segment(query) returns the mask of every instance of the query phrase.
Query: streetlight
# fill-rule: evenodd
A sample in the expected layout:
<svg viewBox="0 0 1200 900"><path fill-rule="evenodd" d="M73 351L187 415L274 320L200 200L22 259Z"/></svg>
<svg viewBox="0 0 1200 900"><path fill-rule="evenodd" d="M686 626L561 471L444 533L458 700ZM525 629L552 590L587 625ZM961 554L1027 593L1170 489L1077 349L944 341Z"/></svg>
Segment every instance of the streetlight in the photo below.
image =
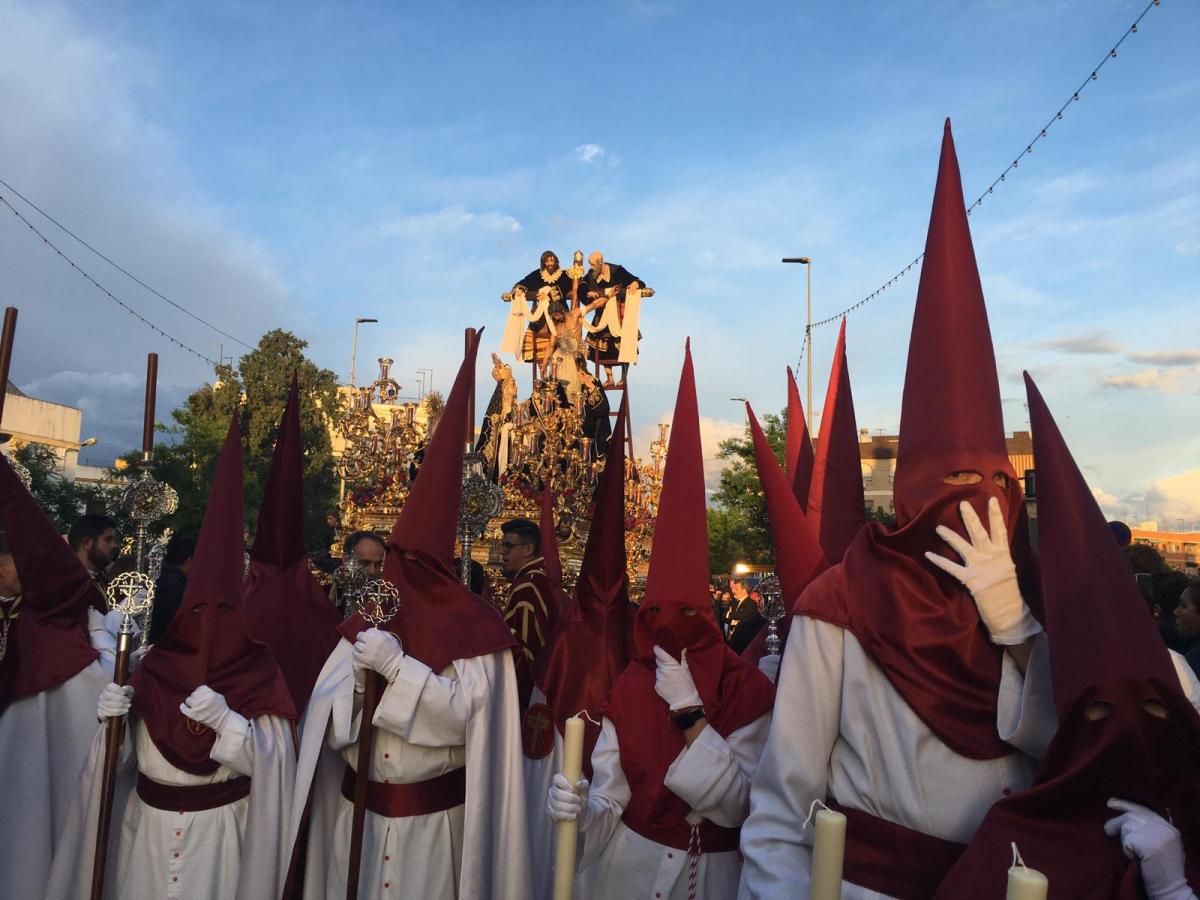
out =
<svg viewBox="0 0 1200 900"><path fill-rule="evenodd" d="M355 326L351 365L349 382L352 389L355 385L356 367L356 357L359 325L366 323L376 323L379 321L374 318L355 318Z"/></svg>
<svg viewBox="0 0 1200 900"><path fill-rule="evenodd" d="M813 413L812 400L812 357L811 334L812 323L811 314L811 257L802 257L782 258L782 263L798 263L806 266L807 282L807 298L806 329L805 334L807 362L807 406L806 411L808 432L812 435L812 417Z"/></svg>
<svg viewBox="0 0 1200 900"><path fill-rule="evenodd" d="M732 402L740 402L743 404L749 404L748 398L742 397L732 397L728 399ZM749 415L748 408L744 405L743 406L743 411L747 427L749 427Z"/></svg>

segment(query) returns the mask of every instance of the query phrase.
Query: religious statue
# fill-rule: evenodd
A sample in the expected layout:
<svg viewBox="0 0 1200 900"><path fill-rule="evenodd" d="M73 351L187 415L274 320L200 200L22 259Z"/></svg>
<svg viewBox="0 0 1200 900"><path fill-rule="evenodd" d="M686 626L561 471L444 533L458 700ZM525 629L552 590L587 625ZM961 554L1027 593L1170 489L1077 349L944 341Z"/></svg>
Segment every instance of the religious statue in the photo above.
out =
<svg viewBox="0 0 1200 900"><path fill-rule="evenodd" d="M629 364L636 362L640 337L639 323L641 298L653 296L653 290L645 287L640 280L621 265L605 262L603 254L597 251L588 256L589 267L580 287L589 301L608 300L595 315L588 329L590 335L588 343L596 360L605 367L606 379L603 387L615 387L612 370L614 365L622 365L621 385L624 384Z"/></svg>

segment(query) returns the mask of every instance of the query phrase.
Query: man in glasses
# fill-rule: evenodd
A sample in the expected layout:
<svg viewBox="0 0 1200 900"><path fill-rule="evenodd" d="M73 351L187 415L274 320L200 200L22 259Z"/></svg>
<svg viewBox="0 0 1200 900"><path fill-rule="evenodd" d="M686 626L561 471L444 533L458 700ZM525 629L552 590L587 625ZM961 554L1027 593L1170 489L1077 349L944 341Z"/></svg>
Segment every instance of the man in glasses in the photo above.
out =
<svg viewBox="0 0 1200 900"><path fill-rule="evenodd" d="M500 561L502 572L512 582L504 618L520 645L514 649L514 659L522 711L527 706L533 685L533 664L547 641L558 612L553 606L553 594L546 575L544 559L541 552L541 538L539 526L528 519L518 518L503 523Z"/></svg>

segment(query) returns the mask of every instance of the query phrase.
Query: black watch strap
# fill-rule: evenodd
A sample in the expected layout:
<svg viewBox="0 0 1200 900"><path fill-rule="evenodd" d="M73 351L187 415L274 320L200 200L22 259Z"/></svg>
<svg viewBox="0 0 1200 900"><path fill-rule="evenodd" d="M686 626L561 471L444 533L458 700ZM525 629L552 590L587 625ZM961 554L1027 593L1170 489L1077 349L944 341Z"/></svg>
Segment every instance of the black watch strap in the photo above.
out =
<svg viewBox="0 0 1200 900"><path fill-rule="evenodd" d="M680 711L671 715L672 722L679 730L684 731L690 728L698 722L705 718L705 714L702 707L694 708Z"/></svg>

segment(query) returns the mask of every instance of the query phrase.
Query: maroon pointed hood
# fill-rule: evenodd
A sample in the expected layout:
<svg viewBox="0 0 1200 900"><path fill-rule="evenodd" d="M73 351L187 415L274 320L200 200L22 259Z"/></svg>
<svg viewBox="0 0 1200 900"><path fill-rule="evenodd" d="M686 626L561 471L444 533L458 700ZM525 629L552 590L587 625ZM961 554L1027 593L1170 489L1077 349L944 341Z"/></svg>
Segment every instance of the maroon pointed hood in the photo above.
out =
<svg viewBox="0 0 1200 900"><path fill-rule="evenodd" d="M838 561L865 522L865 506L858 432L855 417L845 345L846 321L842 318L821 420L821 427L814 464L813 481L808 507L809 515L816 525L822 547L829 561Z"/></svg>
<svg viewBox="0 0 1200 900"><path fill-rule="evenodd" d="M468 436L466 421L468 404L474 385L475 364L482 328L468 348L445 405L445 409L426 448L424 460L387 542L383 576L400 590L400 610L384 627L398 636L406 652L439 673L454 660L483 655L513 646L514 639L498 610L465 587L455 573L454 558L462 490L464 446ZM341 624L339 632L350 642L369 624L357 613Z"/></svg>
<svg viewBox="0 0 1200 900"><path fill-rule="evenodd" d="M792 369L787 367L787 435L785 463L785 470L795 496L800 505L801 510L807 512L815 462L814 452L799 392Z"/></svg>
<svg viewBox="0 0 1200 900"><path fill-rule="evenodd" d="M279 429L251 553L250 571L245 587L246 624L252 637L268 645L277 660L298 713L303 713L323 664L336 642L340 616L309 568L305 547L303 520L303 452L297 380L295 374Z"/></svg>
<svg viewBox="0 0 1200 900"><path fill-rule="evenodd" d="M9 618L7 649L0 663L0 714L13 702L60 685L92 663L100 655L91 647L87 634L87 608L106 608L88 572L10 466L7 459L0 453L0 513L22 589L21 597L0 609L0 616Z"/></svg>
<svg viewBox="0 0 1200 900"><path fill-rule="evenodd" d="M959 582L928 563L924 553L954 554L936 532L938 524L964 534L959 503L969 501L985 523L990 496L1001 502L1024 598L1035 611L1039 608L1025 534L1021 490L1006 456L998 383L984 303L967 224L953 142L947 120L912 330L894 486L897 527L889 530L874 522L859 530L840 563L811 585L800 612L849 629L897 692L941 741L959 754L973 759L997 759L1013 752L998 734L996 722L1004 650L990 641L971 595ZM953 471L978 471L983 478L975 485L947 485L943 479ZM1004 488L992 479L997 472L1009 476Z"/></svg>
<svg viewBox="0 0 1200 900"><path fill-rule="evenodd" d="M634 610L629 601L625 539L625 435L628 424L628 396L623 397L597 490L597 501L573 597L535 664L535 684L547 698L558 732L562 733L566 719L585 709L598 722L613 683L635 655L633 639ZM601 729L585 719L585 770L590 778L590 756Z"/></svg>
<svg viewBox="0 0 1200 900"><path fill-rule="evenodd" d="M657 645L678 660L683 650L709 725L724 737L758 719L770 710L774 700L774 686L755 666L730 651L717 625L708 588L709 571L703 459L694 374L689 342L685 355L669 441L644 597L635 621L634 636L637 655L615 683L606 713L617 731L623 769L632 793L624 815L627 821L658 829L660 842L686 849L691 831L686 819L690 806L664 785L667 771L684 747L682 733L671 723L665 703L655 692L656 664L653 648Z"/></svg>
<svg viewBox="0 0 1200 900"><path fill-rule="evenodd" d="M813 578L827 567L828 563L809 521L802 511L783 474L751 406L748 402L746 406L755 454L755 462L764 493L775 551L776 561L775 568L786 608L790 612L795 602Z"/></svg>
<svg viewBox="0 0 1200 900"><path fill-rule="evenodd" d="M1128 566L1035 383L1025 374L1038 484L1040 554L1053 693L1058 713L1058 729L1040 765L1033 787L995 804L937 895L945 899L1002 898L1009 843L1016 842L1027 864L1047 875L1055 896L1135 899L1145 897L1138 861L1127 858L1120 841L1104 834L1104 823L1119 814L1105 805L1113 797L1145 805L1170 821L1180 833L1189 883L1200 886L1200 781L1194 762L1200 755L1200 718L1181 689L1173 664Z"/></svg>
<svg viewBox="0 0 1200 900"><path fill-rule="evenodd" d="M209 755L216 737L211 728L200 729L179 711L180 704L199 686L206 685L224 696L230 708L248 719L267 714L294 720L295 707L282 674L268 646L250 637L244 613L243 481L240 425L235 411L220 455L181 606L161 640L152 649L133 674L134 708L161 754L174 765L192 774L211 774L219 766Z"/></svg>
<svg viewBox="0 0 1200 900"><path fill-rule="evenodd" d="M979 471L988 485L994 472L1004 472L1015 485L1016 476L1008 459L997 370L985 303L969 229L950 123L947 118L913 321L904 388L894 487L894 505L899 528L931 508L943 504L952 492L941 480L954 471ZM985 497L977 508L986 522Z"/></svg>
<svg viewBox="0 0 1200 900"><path fill-rule="evenodd" d="M560 557L554 513L555 504L552 481L548 478L542 491L539 527L540 537L540 548L544 561L545 572L548 582L558 597L560 609L562 599L562 566Z"/></svg>

